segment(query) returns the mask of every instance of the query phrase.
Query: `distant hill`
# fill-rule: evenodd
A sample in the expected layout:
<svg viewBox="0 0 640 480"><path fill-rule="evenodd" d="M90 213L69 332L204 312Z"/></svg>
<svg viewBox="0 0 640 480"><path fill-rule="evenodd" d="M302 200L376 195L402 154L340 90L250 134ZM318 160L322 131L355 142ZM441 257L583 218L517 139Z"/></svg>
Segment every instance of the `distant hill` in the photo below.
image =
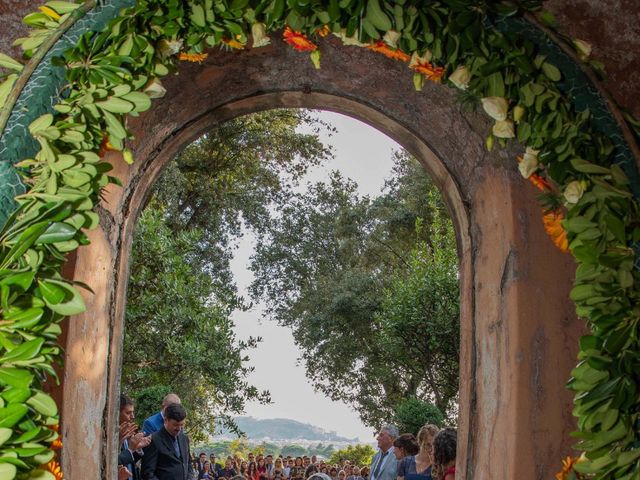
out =
<svg viewBox="0 0 640 480"><path fill-rule="evenodd" d="M303 440L323 442L329 441L334 442L350 442L357 443L359 439L355 438L351 439L339 436L335 431L326 431L321 428L308 424L289 419L256 419L252 417L235 417L234 419L240 430L244 432L250 440L261 440L265 439L276 440ZM215 438L235 436L224 430Z"/></svg>

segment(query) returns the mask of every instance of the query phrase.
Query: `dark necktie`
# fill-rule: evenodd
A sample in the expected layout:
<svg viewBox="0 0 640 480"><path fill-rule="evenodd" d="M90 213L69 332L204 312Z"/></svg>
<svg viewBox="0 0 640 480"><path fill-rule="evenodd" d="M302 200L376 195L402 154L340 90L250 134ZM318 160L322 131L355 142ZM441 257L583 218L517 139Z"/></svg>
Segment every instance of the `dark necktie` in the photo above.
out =
<svg viewBox="0 0 640 480"><path fill-rule="evenodd" d="M180 451L180 449L177 437L173 437L173 442L177 457L180 458L181 458Z"/></svg>
<svg viewBox="0 0 640 480"><path fill-rule="evenodd" d="M377 479L383 462L385 458L388 453L388 449L387 452L382 453L377 464L373 473L373 479Z"/></svg>

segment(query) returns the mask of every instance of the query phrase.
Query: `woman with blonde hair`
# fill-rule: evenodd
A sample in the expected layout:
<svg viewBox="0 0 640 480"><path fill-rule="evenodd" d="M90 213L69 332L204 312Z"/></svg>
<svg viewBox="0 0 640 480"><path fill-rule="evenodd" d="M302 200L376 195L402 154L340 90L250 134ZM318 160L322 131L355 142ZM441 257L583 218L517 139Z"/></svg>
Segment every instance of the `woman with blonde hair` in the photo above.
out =
<svg viewBox="0 0 640 480"><path fill-rule="evenodd" d="M418 453L414 456L407 457L399 464L398 475L398 480L417 480L417 476L421 480L432 480L433 449L432 448L433 440L439 430L438 427L432 424L425 424L419 431L417 437L416 436L419 449Z"/></svg>

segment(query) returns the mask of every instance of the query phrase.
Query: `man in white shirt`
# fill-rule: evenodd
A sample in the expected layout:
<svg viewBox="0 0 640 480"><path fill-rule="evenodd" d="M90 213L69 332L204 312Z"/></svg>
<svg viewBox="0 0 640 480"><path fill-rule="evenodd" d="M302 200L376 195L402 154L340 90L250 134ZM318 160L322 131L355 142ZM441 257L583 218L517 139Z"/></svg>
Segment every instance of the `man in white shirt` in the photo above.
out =
<svg viewBox="0 0 640 480"><path fill-rule="evenodd" d="M393 452L393 443L399 434L398 428L394 425L385 425L380 430L377 436L377 441L379 449L372 459L370 470L369 480L395 480L397 475L397 460Z"/></svg>

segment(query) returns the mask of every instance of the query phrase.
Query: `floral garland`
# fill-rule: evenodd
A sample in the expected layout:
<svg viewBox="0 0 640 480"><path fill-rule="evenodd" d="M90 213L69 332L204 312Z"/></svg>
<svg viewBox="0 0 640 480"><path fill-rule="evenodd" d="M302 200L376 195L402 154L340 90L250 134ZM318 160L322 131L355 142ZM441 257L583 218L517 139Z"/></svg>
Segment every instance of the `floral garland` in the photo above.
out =
<svg viewBox="0 0 640 480"><path fill-rule="evenodd" d="M495 122L486 140L488 149L514 138L527 147L518 161L520 172L541 190L545 228L558 248L570 251L579 263L571 296L592 332L580 340L579 364L572 372L569 388L576 392L574 413L578 418L581 461L567 460L557 478L582 477L602 479L637 478L640 472L639 426L640 318L638 271L634 266L636 242L640 241L640 214L623 169L612 162L614 148L607 137L593 129L589 111L576 112L569 98L557 86L563 75L532 43L513 33L503 33L492 27L492 19L539 10L542 0L523 0L520 4L499 1L341 0L290 2L283 0L138 0L136 5L120 12L100 34L86 34L56 62L65 67L68 84L64 99L54 106L56 114L42 115L28 129L41 148L36 155L17 164L31 190L16 198L18 207L0 233L0 478L63 478L54 453L59 446L57 405L40 387L48 375L55 378L52 364L62 358L57 342L61 319L86 309L75 285L59 275L67 253L89 242L82 230L96 228L99 217L92 211L104 187L119 180L108 175L111 165L101 158L107 150L121 151L128 162L134 161L124 142L132 137L126 127L126 115L136 115L150 108L152 99L165 95L162 79L182 61L203 62L212 46L237 49L262 47L272 42L268 34L283 30L283 40L300 52L308 52L316 68L320 68L321 52L314 40L332 33L346 45L365 48L409 65L418 91L426 81L442 82L459 89L464 100L479 104ZM77 7L75 3L52 0L24 20L32 29L28 37L18 40L28 59ZM0 53L0 66L11 71L0 84L0 107L4 105L24 65ZM590 48L585 42L574 42L580 59L587 61Z"/></svg>

